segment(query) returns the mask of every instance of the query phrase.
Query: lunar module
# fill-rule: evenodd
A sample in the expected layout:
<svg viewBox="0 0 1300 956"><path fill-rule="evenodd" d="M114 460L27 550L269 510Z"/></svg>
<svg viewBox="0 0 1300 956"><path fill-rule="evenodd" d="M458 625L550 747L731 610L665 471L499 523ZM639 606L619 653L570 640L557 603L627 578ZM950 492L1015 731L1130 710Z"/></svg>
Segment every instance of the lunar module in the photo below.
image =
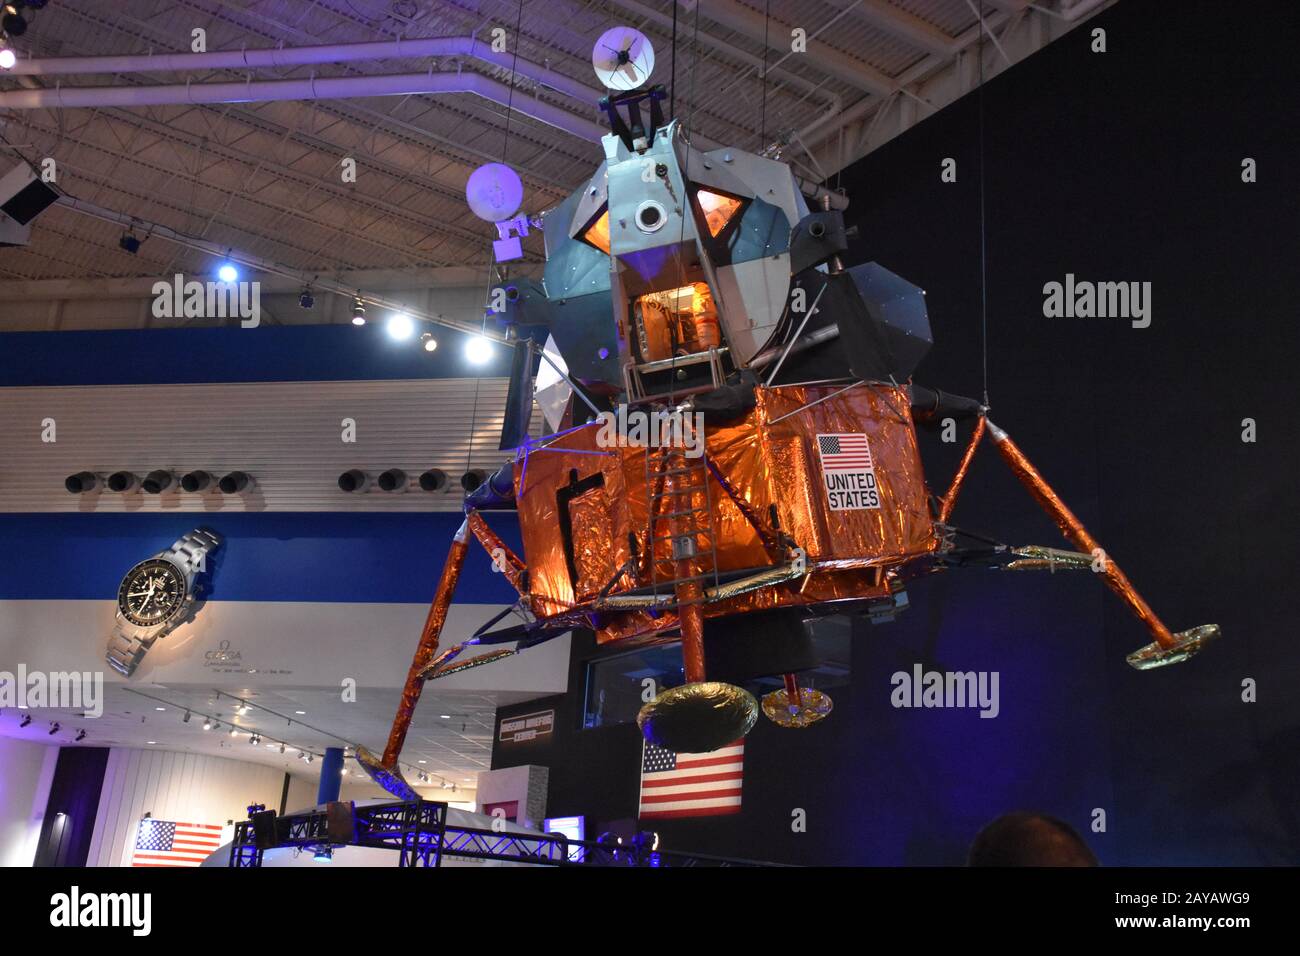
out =
<svg viewBox="0 0 1300 956"><path fill-rule="evenodd" d="M424 682L507 657L574 628L590 628L602 646L679 642L685 680L646 703L637 720L646 739L675 752L708 753L749 732L761 713L782 727L803 728L827 717L833 705L826 692L799 685L798 673L815 665L809 623L819 615L856 612L886 621L905 608L908 580L959 565L1094 571L1146 627L1153 641L1127 657L1140 670L1184 661L1219 635L1215 624L1172 633L981 403L923 386L912 377L932 342L923 290L877 264L841 265L850 240L835 197L801 180L779 159L730 147L704 148L664 113L665 89L638 84L644 39L627 30L609 42L604 160L564 202L540 216L546 257L542 278L504 283L498 317L515 346L502 443L510 461L466 496L464 522L450 549L382 757L359 747L358 760L390 793L411 796L397 759ZM985 437L1073 547L1007 546L965 536L949 520L978 447ZM439 640L471 537L485 548L519 595L516 606L445 650ZM941 494L928 485L918 452L918 429L949 419L974 426L955 473ZM514 510L524 546L519 556L501 540L487 516ZM778 674L784 686L757 701L740 683ZM547 419L541 435L530 424L535 405Z"/></svg>

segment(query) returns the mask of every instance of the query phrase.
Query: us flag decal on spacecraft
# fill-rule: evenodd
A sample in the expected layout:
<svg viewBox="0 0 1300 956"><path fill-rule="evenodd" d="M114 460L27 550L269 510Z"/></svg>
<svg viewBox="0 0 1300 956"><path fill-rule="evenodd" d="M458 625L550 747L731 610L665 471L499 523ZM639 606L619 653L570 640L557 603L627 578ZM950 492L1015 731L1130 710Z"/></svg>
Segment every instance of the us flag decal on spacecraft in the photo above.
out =
<svg viewBox="0 0 1300 956"><path fill-rule="evenodd" d="M817 434L817 443L821 464L823 483L827 493L829 506L832 511L880 509L880 500L874 466L866 435L862 433L844 433L840 434Z"/></svg>

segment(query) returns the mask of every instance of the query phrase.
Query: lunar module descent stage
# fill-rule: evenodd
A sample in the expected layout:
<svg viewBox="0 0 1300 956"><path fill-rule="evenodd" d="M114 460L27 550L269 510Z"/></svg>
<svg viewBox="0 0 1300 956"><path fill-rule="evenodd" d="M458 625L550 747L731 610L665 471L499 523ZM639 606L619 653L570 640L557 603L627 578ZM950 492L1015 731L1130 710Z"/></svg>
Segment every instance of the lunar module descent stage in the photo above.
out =
<svg viewBox="0 0 1300 956"><path fill-rule="evenodd" d="M923 291L875 263L842 267L847 239L843 218L824 189L803 184L780 160L734 148L698 149L663 111L663 87L625 89L641 51L634 35L620 50L612 94L601 102L610 122L602 163L581 187L541 217L546 257L543 279L506 285L502 320L515 349L501 448L514 450L510 461L465 498L466 519L451 546L382 757L358 747L358 760L383 787L402 798L414 796L397 762L423 683L508 656L577 627L593 629L600 645L681 642L685 683L660 693L637 717L645 738L676 752L709 752L745 735L761 713L782 727L804 728L830 714L828 694L799 684L795 674L816 665L808 622L828 613L858 613L886 621L905 608L908 579L956 566L1095 571L1148 629L1153 641L1128 656L1129 664L1145 670L1186 660L1220 634L1216 624L1172 634L981 403L921 386L911 376L932 342ZM949 520L977 449L984 436L1076 550L1002 545L958 530ZM439 651L440 636L472 535L519 593L518 603L460 643ZM918 456L917 429L949 418L974 422L972 434L946 491L931 493ZM516 510L524 555L514 554L490 527L485 512ZM780 674L785 686L757 701L739 683ZM533 401L543 409L550 433L530 438ZM508 644L459 660L465 648ZM810 211L801 185L823 201Z"/></svg>

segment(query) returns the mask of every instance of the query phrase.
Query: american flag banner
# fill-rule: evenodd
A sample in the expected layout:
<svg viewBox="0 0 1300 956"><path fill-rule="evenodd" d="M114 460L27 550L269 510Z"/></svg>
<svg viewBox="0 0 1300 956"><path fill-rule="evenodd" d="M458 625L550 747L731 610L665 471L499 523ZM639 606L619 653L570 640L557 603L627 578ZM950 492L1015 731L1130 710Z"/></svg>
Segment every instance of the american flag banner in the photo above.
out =
<svg viewBox="0 0 1300 956"><path fill-rule="evenodd" d="M872 468L873 464L866 433L848 433L846 434L818 434L817 439L823 470L828 471L859 471Z"/></svg>
<svg viewBox="0 0 1300 956"><path fill-rule="evenodd" d="M221 845L222 827L217 825L170 822L146 817L139 822L131 863L131 867L196 867Z"/></svg>
<svg viewBox="0 0 1300 956"><path fill-rule="evenodd" d="M644 740L638 816L642 819L722 815L739 813L741 809L744 741L740 739L713 752L701 754L676 753Z"/></svg>

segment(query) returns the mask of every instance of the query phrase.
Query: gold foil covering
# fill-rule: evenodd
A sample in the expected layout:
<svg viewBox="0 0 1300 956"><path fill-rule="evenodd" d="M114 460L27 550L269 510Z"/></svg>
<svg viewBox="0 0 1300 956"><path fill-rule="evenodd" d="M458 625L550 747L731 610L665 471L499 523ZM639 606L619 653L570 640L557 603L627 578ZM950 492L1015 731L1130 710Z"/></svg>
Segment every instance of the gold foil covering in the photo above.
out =
<svg viewBox="0 0 1300 956"><path fill-rule="evenodd" d="M741 738L751 730L758 717L758 705L753 696L742 688L721 682L694 682L664 691L639 711L637 721L645 739L676 753L707 753L725 746Z"/></svg>
<svg viewBox="0 0 1300 956"><path fill-rule="evenodd" d="M798 703L792 703L786 689L782 688L764 695L761 706L764 715L779 726L787 728L805 728L823 719L830 714L833 707L832 699L824 692L810 688L800 688Z"/></svg>
<svg viewBox="0 0 1300 956"><path fill-rule="evenodd" d="M864 384L828 398L839 386L789 386L757 389L757 407L734 423L706 428L706 454L754 515L767 522L775 505L778 525L804 552L807 575L700 605L704 617L786 606L890 596L880 570L927 557L939 544L928 509L928 497L904 389ZM640 447L601 448L596 441L601 428L595 423L554 439L551 450L534 449L515 463L516 490L533 613L544 619L586 607L619 567L633 557L628 538L633 535L641 562L638 576L623 575L608 593L618 595L650 584L651 560L655 581L671 582L681 576L679 562L674 562L666 514L680 508L662 497L654 532L666 540L651 543L646 450ZM699 473L680 476L687 490L706 476L710 487L677 497L699 507L709 502L708 519L720 573L774 568L777 564L747 516L695 458ZM878 510L831 511L823 483L816 436L829 433L865 433L881 495ZM677 627L676 613L606 609L595 622L600 643L660 635ZM571 578L560 529L559 490L600 473L600 495L584 493L567 501L578 587ZM697 555L689 567L711 577L712 561ZM708 534L694 535L699 551L709 549ZM662 489L669 481L651 476L651 488ZM663 456L661 449L652 449L652 464Z"/></svg>

